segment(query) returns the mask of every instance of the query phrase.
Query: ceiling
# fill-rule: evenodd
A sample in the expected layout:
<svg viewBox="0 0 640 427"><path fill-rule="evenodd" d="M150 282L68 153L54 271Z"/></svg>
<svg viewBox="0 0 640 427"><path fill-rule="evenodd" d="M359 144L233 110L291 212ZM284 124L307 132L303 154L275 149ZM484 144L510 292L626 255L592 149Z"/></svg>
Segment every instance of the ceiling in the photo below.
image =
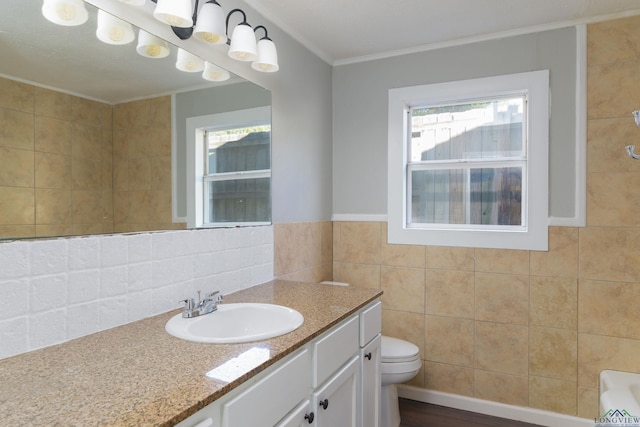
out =
<svg viewBox="0 0 640 427"><path fill-rule="evenodd" d="M393 0L341 0L332 2L313 0L244 0L251 6L329 63L335 65L389 56L465 42L589 22L632 14L640 14L640 1L636 0Z"/></svg>
<svg viewBox="0 0 640 427"><path fill-rule="evenodd" d="M491 38L553 28L640 13L640 0L340 0L331 2L316 0L244 0L252 7L332 66ZM114 103L176 91L211 86L197 75L179 72L174 68L176 49L172 48L172 56L160 60L143 58L135 53L135 43L124 46L111 46L98 42L95 37L96 11L90 6L90 21L79 27L63 27L49 23L40 13L42 0L2 0L3 11L0 15L0 74L47 86L94 99ZM233 7L230 0L221 0L222 7ZM148 1L144 7L151 13L154 4ZM249 17L249 21L256 25L261 24Z"/></svg>

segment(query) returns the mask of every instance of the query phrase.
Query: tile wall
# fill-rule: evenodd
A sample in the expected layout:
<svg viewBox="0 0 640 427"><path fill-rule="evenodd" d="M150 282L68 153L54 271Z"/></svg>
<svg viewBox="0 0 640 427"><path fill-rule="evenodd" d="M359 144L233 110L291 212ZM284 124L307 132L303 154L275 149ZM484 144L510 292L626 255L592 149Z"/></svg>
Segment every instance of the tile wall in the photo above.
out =
<svg viewBox="0 0 640 427"><path fill-rule="evenodd" d="M112 136L111 132L112 110L110 105L6 79L0 77L0 238L103 233L113 231L112 180Z"/></svg>
<svg viewBox="0 0 640 427"><path fill-rule="evenodd" d="M386 244L386 223L364 222L337 222L333 224L333 279L359 286L383 289L383 333L409 340L419 346L424 367L412 384L422 387L516 405L520 405L588 418L598 416L598 373L605 368L640 373L640 202L640 161L632 160L625 152L625 146L640 140L640 128L636 127L631 112L640 108L640 87L637 76L640 69L640 16L588 25L588 109L587 228L550 227L548 252L390 245Z"/></svg>
<svg viewBox="0 0 640 427"><path fill-rule="evenodd" d="M113 109L114 209L114 229L118 232L177 229L184 229L187 224L173 224L171 212L171 100L170 96L161 97L118 104Z"/></svg>
<svg viewBox="0 0 640 427"><path fill-rule="evenodd" d="M76 237L34 241L16 241L0 243L0 359L55 344L178 308L182 299L196 296L196 290L209 291L218 290L226 294L271 280L273 276L273 227L244 227L98 236Z"/></svg>

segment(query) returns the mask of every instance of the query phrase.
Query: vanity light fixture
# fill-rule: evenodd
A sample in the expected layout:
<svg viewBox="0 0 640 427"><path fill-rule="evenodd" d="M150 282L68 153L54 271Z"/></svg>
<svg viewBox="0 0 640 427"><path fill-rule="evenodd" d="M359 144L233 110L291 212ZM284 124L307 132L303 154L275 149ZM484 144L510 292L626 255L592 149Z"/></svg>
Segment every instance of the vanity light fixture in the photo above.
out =
<svg viewBox="0 0 640 427"><path fill-rule="evenodd" d="M225 44L227 41L227 36L225 30L224 19L224 12L219 3L215 0L210 0L201 6L196 22L193 32L194 37L206 43L213 44Z"/></svg>
<svg viewBox="0 0 640 427"><path fill-rule="evenodd" d="M97 26L96 35L99 40L105 43L115 45L123 45L132 42L135 38L135 34L131 25L128 23L100 9L97 15Z"/></svg>
<svg viewBox="0 0 640 427"><path fill-rule="evenodd" d="M178 70L186 72L202 72L204 69L204 61L197 56L191 53L180 48L178 48L176 67Z"/></svg>
<svg viewBox="0 0 640 427"><path fill-rule="evenodd" d="M229 44L228 56L239 61L252 62L252 68L261 72L275 72L279 70L276 46L268 36L265 26L258 26L254 29L248 24L245 12L237 8L228 13L225 21L223 10L217 0L208 0L199 8L199 1L195 0L191 10L191 0L150 0L157 4L153 12L154 17L164 23L171 25L175 35L184 41L192 36L201 41L211 44ZM237 12L242 13L242 21L233 28L232 34L229 39L229 23L231 16ZM256 43L256 33L259 29L264 29L265 36Z"/></svg>
<svg viewBox="0 0 640 427"><path fill-rule="evenodd" d="M210 81L219 82L228 80L230 78L230 74L228 71L221 68L205 60L204 66L204 70L202 76L205 79Z"/></svg>
<svg viewBox="0 0 640 427"><path fill-rule="evenodd" d="M88 13L85 7L83 0L43 0L42 12L43 16L52 23L64 26L76 26L81 25L87 21L88 17Z"/></svg>
<svg viewBox="0 0 640 427"><path fill-rule="evenodd" d="M136 49L137 53L144 57L157 59L167 57L170 53L168 42L145 31L140 29L138 33L138 41Z"/></svg>

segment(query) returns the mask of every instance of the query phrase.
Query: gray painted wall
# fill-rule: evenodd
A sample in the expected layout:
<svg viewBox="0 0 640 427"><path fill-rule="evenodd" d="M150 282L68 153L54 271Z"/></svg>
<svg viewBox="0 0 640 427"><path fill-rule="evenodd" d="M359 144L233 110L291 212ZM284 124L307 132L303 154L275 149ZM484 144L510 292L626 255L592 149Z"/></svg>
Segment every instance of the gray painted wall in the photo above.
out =
<svg viewBox="0 0 640 427"><path fill-rule="evenodd" d="M387 215L387 165L388 89L545 69L550 69L551 98L550 147L550 215L557 217L574 217L575 172L576 58L576 28L563 29L482 42L367 62L334 67L333 78L333 214Z"/></svg>

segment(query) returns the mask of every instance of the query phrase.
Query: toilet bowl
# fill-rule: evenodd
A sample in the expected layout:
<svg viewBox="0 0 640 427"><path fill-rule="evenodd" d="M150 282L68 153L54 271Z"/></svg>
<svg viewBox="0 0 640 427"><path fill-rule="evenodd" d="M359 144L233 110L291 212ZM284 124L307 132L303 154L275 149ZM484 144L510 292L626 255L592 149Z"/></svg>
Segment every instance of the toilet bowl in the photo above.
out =
<svg viewBox="0 0 640 427"><path fill-rule="evenodd" d="M386 336L382 336L381 341L381 427L398 427L400 424L400 417L398 405L398 401L397 384L403 383L412 379L418 372L421 366L418 347L409 342L395 338Z"/></svg>

